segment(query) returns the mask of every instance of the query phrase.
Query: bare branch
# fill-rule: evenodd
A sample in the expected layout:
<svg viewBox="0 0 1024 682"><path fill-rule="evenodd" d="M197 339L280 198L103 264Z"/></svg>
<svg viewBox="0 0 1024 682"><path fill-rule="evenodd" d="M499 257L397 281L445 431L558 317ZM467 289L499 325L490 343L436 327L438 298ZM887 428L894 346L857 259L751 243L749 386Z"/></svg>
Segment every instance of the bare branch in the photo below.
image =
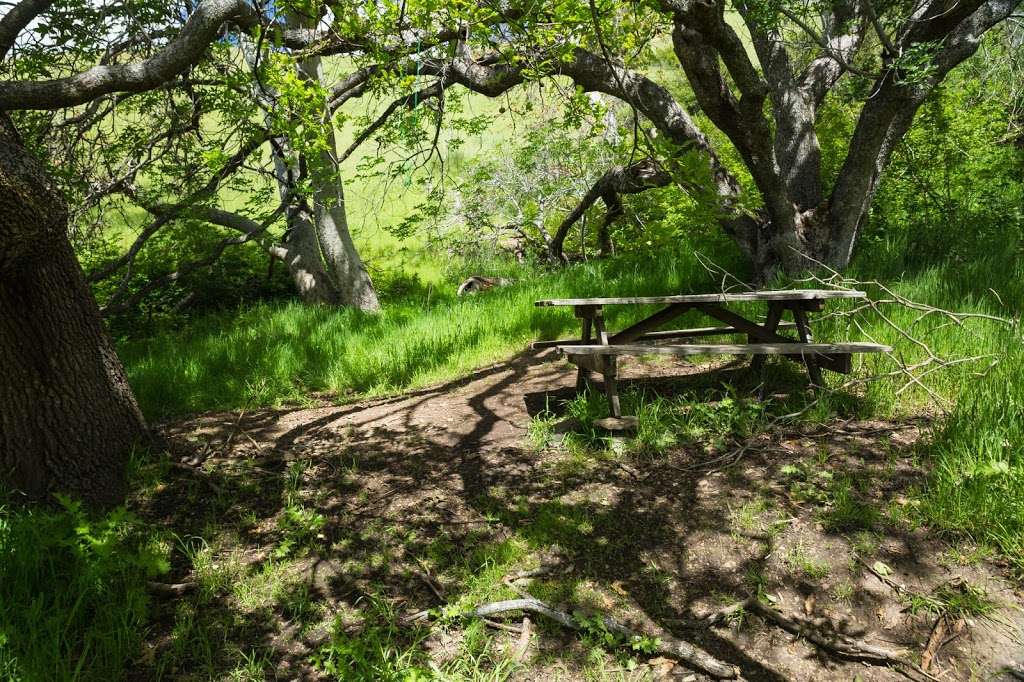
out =
<svg viewBox="0 0 1024 682"><path fill-rule="evenodd" d="M153 291L178 281L193 272L216 262L228 247L242 244L261 236L285 209L287 204L283 203L267 218L261 224L239 215L217 209L203 209L198 214L214 223L224 225L243 232L239 236L226 238L219 241L206 257L188 262L174 271L152 279L127 298L122 298L127 288L127 280L122 283L106 305L99 309L102 315L107 316L124 312L133 307Z"/></svg>

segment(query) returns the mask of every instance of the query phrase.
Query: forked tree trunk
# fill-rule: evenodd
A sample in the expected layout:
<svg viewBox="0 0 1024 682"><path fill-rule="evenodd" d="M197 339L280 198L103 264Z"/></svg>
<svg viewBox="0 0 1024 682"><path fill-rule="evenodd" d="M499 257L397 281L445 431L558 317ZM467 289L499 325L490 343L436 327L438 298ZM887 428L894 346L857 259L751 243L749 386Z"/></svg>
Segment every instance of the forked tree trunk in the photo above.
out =
<svg viewBox="0 0 1024 682"><path fill-rule="evenodd" d="M337 144L333 120L324 99L322 120L327 147L305 159L313 189L313 225L316 240L324 261L337 289L341 305L355 307L365 311L378 311L380 307L377 295L368 272L355 246L348 226L342 179L337 159ZM299 65L300 74L319 86L323 86L322 64L318 56L301 61Z"/></svg>
<svg viewBox="0 0 1024 682"><path fill-rule="evenodd" d="M378 311L380 305L370 277L357 250L348 227L341 174L337 161L334 125L325 99L319 112L327 148L316 153L301 155L286 137L280 137L271 150L280 197L288 204L287 219L288 236L284 244L272 250L272 255L285 262L297 291L304 302L357 307L366 311ZM299 62L297 75L320 87L325 87L320 57L312 57ZM266 85L250 88L254 98L262 102L269 113L276 105L277 94ZM312 192L309 196L294 196L299 167L305 167ZM254 70L258 62L256 48L250 40L244 38L241 42L244 57ZM303 17L288 15L289 26L296 29L306 28ZM273 116L267 113L267 123L273 126Z"/></svg>
<svg viewBox="0 0 1024 682"><path fill-rule="evenodd" d="M146 435L146 428L120 362L102 326L99 312L67 237L67 213L61 197L53 189L41 166L20 143L8 121L0 119L0 483L39 500L58 490L100 506L118 502L125 493L124 470L132 447Z"/></svg>

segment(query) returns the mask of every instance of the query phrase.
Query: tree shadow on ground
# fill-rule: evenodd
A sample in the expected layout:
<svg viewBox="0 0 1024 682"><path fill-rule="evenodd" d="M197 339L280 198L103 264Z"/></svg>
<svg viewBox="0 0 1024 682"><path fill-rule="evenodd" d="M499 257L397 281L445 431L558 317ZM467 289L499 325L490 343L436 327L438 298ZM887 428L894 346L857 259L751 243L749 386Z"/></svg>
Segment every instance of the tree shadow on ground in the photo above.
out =
<svg viewBox="0 0 1024 682"><path fill-rule="evenodd" d="M808 478L814 468L869 481L864 502L883 507L920 479L906 425L874 422L752 436L750 452L727 471L708 471L700 465L717 455L694 446L677 447L659 456L570 458L556 450L531 450L523 442L524 421L571 395L572 376L545 355L528 353L455 382L359 406L218 416L169 429L172 461L192 464L163 469L161 480L135 501L142 514L184 538L202 538L210 556L199 559L177 550L171 579L194 579L200 588L189 597L158 606L150 661L141 669L176 676L225 676L253 655L263 667L290 678L309 673L310 657L335 636L358 637L381 616L367 605L384 603L399 615L458 601L509 597L500 575L555 557L560 568L550 577L538 579L529 589L557 606L579 605L618 615L642 628L652 625L692 642L740 669L745 680L778 680L857 673L864 679L888 679L889 670L856 668L768 628L710 628L700 619L724 601L772 591L786 610L845 581L860 581L850 604L828 609L837 628L857 636L873 628L868 616L890 609L894 598L852 565L853 534L820 527L828 506L813 496L828 493L831 483ZM929 586L945 576L935 558L941 546L918 529L879 517L867 529L875 550L908 581ZM688 392L710 398L762 383L739 366L697 375L666 366L662 375L648 380L626 378L626 388L654 393ZM536 646L542 651L560 650L557 666L573 674L586 665L575 636L542 623ZM889 623L885 635L897 641L920 642L922 622ZM411 629L397 630L395 648L416 640ZM782 369L790 393L801 391L798 376ZM815 561L829 562L828 577L814 574Z"/></svg>

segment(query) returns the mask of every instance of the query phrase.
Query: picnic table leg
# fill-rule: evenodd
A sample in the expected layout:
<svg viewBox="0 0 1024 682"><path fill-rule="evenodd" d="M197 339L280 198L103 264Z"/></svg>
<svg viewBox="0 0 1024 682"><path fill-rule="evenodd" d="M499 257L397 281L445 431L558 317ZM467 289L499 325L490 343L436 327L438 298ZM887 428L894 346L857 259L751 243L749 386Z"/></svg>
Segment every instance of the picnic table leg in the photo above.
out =
<svg viewBox="0 0 1024 682"><path fill-rule="evenodd" d="M778 301L770 301L767 316L763 326L765 330L773 334L776 332L785 308L784 304ZM752 358L751 365L751 369L755 372L761 372L766 359L765 355L756 355ZM762 341L752 334L748 334L748 343L757 343Z"/></svg>
<svg viewBox="0 0 1024 682"><path fill-rule="evenodd" d="M802 305L798 302L790 306L793 313L799 336L801 342L806 343L812 343L813 337L808 322L806 312ZM817 359L809 355L805 355L803 359L813 386L820 387L824 386L820 369Z"/></svg>
<svg viewBox="0 0 1024 682"><path fill-rule="evenodd" d="M608 355L602 356L604 387L610 410L611 416L615 418L621 418L622 414L617 387L617 364L615 356ZM609 345L609 338L605 327L602 313L599 309L593 319L595 329L600 345L605 346Z"/></svg>
<svg viewBox="0 0 1024 682"><path fill-rule="evenodd" d="M576 389L577 393L581 393L587 388L589 380L590 370L579 365L577 373ZM581 340L582 344L587 344L591 338L591 331L593 324L593 317L584 317L581 319L582 325L582 331Z"/></svg>

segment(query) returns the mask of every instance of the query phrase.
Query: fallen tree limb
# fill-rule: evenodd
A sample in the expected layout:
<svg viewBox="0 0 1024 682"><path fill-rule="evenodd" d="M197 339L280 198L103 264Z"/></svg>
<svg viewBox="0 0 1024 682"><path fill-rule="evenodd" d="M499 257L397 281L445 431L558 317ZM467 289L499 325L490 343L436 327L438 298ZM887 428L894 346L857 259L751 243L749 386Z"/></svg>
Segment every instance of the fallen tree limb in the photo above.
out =
<svg viewBox="0 0 1024 682"><path fill-rule="evenodd" d="M148 581L146 585L148 590L152 593L162 596L173 597L179 597L189 592L197 587L196 582L187 582L171 584L153 581Z"/></svg>
<svg viewBox="0 0 1024 682"><path fill-rule="evenodd" d="M738 671L732 666L712 656L703 650L662 631L656 633L657 642L654 652L675 658L701 670L718 679L731 679L738 677ZM529 612L543 615L570 629L578 631L583 630L583 625L570 614L553 608L541 601L534 598L522 598L484 604L462 615L466 617L486 618L495 615L515 611ZM608 631L624 637L632 639L640 635L612 618L603 615L600 620Z"/></svg>

